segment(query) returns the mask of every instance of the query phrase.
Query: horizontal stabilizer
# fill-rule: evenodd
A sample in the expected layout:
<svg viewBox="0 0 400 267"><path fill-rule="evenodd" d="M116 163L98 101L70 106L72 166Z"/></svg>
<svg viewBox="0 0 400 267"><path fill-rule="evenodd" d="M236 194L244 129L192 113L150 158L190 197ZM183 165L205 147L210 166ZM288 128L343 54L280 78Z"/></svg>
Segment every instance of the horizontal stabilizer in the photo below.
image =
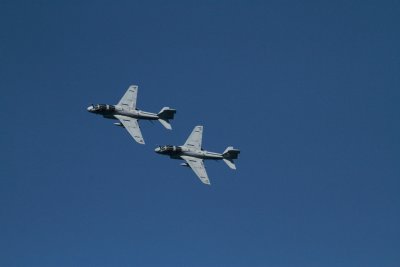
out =
<svg viewBox="0 0 400 267"><path fill-rule="evenodd" d="M228 159L223 159L223 161L227 164L229 168L236 170L236 167L233 161Z"/></svg>
<svg viewBox="0 0 400 267"><path fill-rule="evenodd" d="M172 128L171 124L167 121L162 119L158 119L158 120L166 129L171 130L172 130Z"/></svg>

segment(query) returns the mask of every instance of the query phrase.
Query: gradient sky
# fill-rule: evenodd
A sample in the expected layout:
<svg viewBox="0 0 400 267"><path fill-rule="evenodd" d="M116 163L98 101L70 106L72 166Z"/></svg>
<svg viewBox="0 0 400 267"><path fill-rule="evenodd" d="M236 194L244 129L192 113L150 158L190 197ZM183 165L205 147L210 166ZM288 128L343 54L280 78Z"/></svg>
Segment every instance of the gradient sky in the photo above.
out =
<svg viewBox="0 0 400 267"><path fill-rule="evenodd" d="M400 1L51 1L16 1L0 0L0 87L1 93L0 162L0 266L9 267L215 266L284 267L305 266L366 266L395 267L400 266L400 106ZM178 109L172 131L167 131L158 123L140 122L146 146L136 144L126 131L112 125L112 121L88 113L85 108L92 103L117 103L130 84L139 84L138 108L157 113L164 105ZM204 125L203 148L220 153L230 144L241 149L236 171L232 171L222 162L206 162L212 187L203 185L189 169L180 167L179 162L153 153L157 144L183 144L194 125Z"/></svg>

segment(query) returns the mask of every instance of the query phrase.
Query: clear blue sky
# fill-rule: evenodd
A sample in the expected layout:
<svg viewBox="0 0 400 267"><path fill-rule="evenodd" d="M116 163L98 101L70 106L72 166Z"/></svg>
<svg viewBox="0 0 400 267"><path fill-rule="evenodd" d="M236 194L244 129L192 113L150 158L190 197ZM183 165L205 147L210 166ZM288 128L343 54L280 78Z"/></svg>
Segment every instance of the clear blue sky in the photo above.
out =
<svg viewBox="0 0 400 267"><path fill-rule="evenodd" d="M11 267L212 266L288 267L301 266L371 266L396 267L400 265L400 119L400 1L46 1L15 1L1 0L0 5L0 88L1 92L0 215L0 267ZM85 108L92 103L116 103L130 84L139 84L138 108L155 112L168 105L178 110L172 131L167 131L160 124L141 123L146 146L137 145L123 129L113 126L111 121L88 113ZM212 187L204 186L189 169L180 167L178 162L153 153L157 144L182 144L194 126L204 124L203 147L220 153L230 144L242 150L235 173L222 162L207 162L207 169Z"/></svg>

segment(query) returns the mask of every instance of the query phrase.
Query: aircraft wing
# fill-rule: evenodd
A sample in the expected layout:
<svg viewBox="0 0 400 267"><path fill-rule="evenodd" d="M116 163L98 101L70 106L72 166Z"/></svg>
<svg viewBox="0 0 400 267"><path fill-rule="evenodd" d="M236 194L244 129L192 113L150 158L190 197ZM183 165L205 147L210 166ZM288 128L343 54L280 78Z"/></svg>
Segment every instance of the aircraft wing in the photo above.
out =
<svg viewBox="0 0 400 267"><path fill-rule="evenodd" d="M136 119L125 116L119 115L115 115L116 118L122 123L124 127L135 140L137 142L141 144L143 144L145 143L140 130L139 123L138 125L138 120Z"/></svg>
<svg viewBox="0 0 400 267"><path fill-rule="evenodd" d="M186 141L184 145L190 148L201 150L202 140L203 126L196 126L193 130L189 137Z"/></svg>
<svg viewBox="0 0 400 267"><path fill-rule="evenodd" d="M123 97L120 100L118 104L124 107L134 109L136 108L137 95L138 91L138 86L134 85L131 85L127 90Z"/></svg>
<svg viewBox="0 0 400 267"><path fill-rule="evenodd" d="M181 156L181 158L185 160L188 164L190 167L204 184L210 185L210 183L204 164L203 160L194 157L186 156Z"/></svg>

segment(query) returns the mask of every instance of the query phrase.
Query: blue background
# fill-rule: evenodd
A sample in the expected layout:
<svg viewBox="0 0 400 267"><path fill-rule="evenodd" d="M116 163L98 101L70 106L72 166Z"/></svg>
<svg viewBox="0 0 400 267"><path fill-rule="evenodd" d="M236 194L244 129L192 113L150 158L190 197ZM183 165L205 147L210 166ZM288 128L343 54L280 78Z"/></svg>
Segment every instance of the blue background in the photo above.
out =
<svg viewBox="0 0 400 267"><path fill-rule="evenodd" d="M1 92L0 215L0 266L76 267L87 266L400 266L399 136L400 64L400 1L44 1L1 1L0 5L0 88ZM122 129L112 125L112 121L88 113L85 108L92 103L117 103L130 84L139 84L138 108L157 113L165 104L178 110L172 131L167 131L158 123L140 122L146 146L139 145ZM235 172L221 162L206 162L212 187L203 185L189 169L180 167L178 162L153 152L157 144L183 144L194 125L204 125L203 147L220 153L230 144L242 150Z"/></svg>

